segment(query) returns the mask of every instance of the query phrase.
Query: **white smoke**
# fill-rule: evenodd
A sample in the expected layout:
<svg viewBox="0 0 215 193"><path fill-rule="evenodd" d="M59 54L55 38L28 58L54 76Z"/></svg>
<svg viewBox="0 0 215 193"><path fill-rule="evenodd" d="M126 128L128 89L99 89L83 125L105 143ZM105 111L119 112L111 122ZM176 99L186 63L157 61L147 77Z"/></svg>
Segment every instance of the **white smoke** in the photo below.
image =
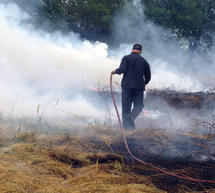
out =
<svg viewBox="0 0 215 193"><path fill-rule="evenodd" d="M168 30L164 29L150 21L144 16L144 7L140 0L134 0L131 2L127 2L121 11L118 12L115 20L113 29L116 41L125 43L120 48L125 48L129 44L131 48L133 43L142 43L143 47L143 55L148 61L150 63L153 75L150 87L159 89L168 88L177 90L194 91L203 91L215 88L213 82L215 78L213 71L215 70L214 56L214 50L208 51L208 54L189 53L180 47L187 47L186 41L182 39L180 40L172 33ZM177 42L180 41L182 45Z"/></svg>
<svg viewBox="0 0 215 193"><path fill-rule="evenodd" d="M120 61L107 58L108 53L106 44L97 42L93 44L87 41L81 41L76 34L72 33L66 37L59 33L47 34L41 31L36 32L31 30L31 25L21 25L21 19L28 17L21 12L17 6L13 4L6 5L0 4L0 23L1 27L0 34L0 94L1 92L0 101L1 110L8 115L15 101L14 113L21 116L26 115L35 115L37 104L44 104L50 101L54 101L58 98L64 108L69 109L75 113L95 116L99 116L95 109L79 97L77 101L72 103L69 99L65 99L65 92L73 93L73 90L90 89L94 87L99 83L108 84L108 78L111 71ZM76 106L82 101L84 105ZM93 109L95 110L93 114Z"/></svg>
<svg viewBox="0 0 215 193"><path fill-rule="evenodd" d="M109 78L110 72L118 66L123 55L128 54L131 50L132 44L138 42L143 43L143 56L149 61L152 71L152 80L147 88L171 88L196 91L209 88L213 82L212 80L210 84L203 78L206 76L213 77L211 70L205 70L205 75L199 65L204 60L200 57L196 57L196 66L188 67L189 56L184 56L182 51L175 46L174 42L167 44L162 41L158 33L161 29L148 22L140 21L140 26L135 27L126 17L120 17L120 22L117 23L116 32L116 36L120 34L124 40L127 38L129 42L121 45L117 50L108 50L107 44L99 42L91 43L88 41L82 41L77 34L71 33L65 36L58 32L49 34L39 30L37 31L29 24L23 24L22 21L30 16L25 14L14 4L4 4L0 3L0 63L0 110L8 116L13 110L13 114L17 116L35 116L37 107L40 103L44 105L47 103L54 104L57 99L61 108L81 115L94 116L98 118L104 117L105 112L99 111L87 102L83 97L78 95L76 99L68 94L75 95L76 90L83 90L92 88L99 84L105 86L109 86ZM139 14L143 14L143 10L139 0L133 1L135 6L139 7ZM114 79L119 83L121 77L115 75ZM133 14L128 6L124 12L129 12ZM54 111L50 111L50 115L56 115ZM192 73L196 67L195 73Z"/></svg>

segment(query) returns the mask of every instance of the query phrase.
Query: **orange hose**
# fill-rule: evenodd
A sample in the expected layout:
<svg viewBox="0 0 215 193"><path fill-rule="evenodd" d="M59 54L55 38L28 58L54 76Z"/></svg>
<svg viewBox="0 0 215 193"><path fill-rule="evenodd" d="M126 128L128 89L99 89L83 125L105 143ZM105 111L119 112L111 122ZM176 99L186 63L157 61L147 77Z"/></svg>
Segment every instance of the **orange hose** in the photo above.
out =
<svg viewBox="0 0 215 193"><path fill-rule="evenodd" d="M134 155L132 151L130 149L128 145L124 130L122 126L122 124L119 113L116 102L113 92L112 79L113 74L111 72L110 80L111 96L112 94L113 103L115 108L119 123L121 134L122 134L125 146L128 152L131 156L134 159L139 162L156 170L162 173L166 174L170 176L176 177L176 178L185 180L190 181L202 183L215 183L215 181L211 180L205 180L193 178L185 175L176 174L167 170L168 169L163 169L155 166L149 163L145 162Z"/></svg>

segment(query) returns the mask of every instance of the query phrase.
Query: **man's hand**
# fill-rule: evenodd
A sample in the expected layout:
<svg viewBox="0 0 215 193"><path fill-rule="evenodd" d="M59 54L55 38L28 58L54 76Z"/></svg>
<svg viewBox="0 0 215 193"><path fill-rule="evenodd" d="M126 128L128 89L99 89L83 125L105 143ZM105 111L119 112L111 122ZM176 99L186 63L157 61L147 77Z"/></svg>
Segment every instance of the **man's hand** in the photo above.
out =
<svg viewBox="0 0 215 193"><path fill-rule="evenodd" d="M116 74L116 70L114 70L110 73L113 75Z"/></svg>
<svg viewBox="0 0 215 193"><path fill-rule="evenodd" d="M145 81L144 82L144 92L146 89L146 85L147 85Z"/></svg>

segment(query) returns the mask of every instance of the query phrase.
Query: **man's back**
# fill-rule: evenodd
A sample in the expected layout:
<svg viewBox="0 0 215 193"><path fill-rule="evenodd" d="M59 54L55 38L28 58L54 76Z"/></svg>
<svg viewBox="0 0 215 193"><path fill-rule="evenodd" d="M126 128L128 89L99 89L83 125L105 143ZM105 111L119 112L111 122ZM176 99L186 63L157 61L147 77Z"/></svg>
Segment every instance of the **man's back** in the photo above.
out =
<svg viewBox="0 0 215 193"><path fill-rule="evenodd" d="M147 85L151 78L151 74L149 65L147 61L138 53L133 52L129 55L124 56L121 63L119 68L117 70L116 68L116 73L119 74L123 73L122 85L121 83L121 85L123 89L130 88L132 88L144 90L145 85L146 83Z"/></svg>
<svg viewBox="0 0 215 193"><path fill-rule="evenodd" d="M151 78L151 74L149 65L147 61L140 55L142 52L142 45L136 43L133 47L132 52L130 55L124 56L121 63L119 68L113 71L112 70L112 74L123 74L122 85L121 83L122 89L122 111L123 127L126 129L135 129L135 126L134 121L141 112L144 106L143 101L144 101L143 92L144 94L145 85L148 84Z"/></svg>

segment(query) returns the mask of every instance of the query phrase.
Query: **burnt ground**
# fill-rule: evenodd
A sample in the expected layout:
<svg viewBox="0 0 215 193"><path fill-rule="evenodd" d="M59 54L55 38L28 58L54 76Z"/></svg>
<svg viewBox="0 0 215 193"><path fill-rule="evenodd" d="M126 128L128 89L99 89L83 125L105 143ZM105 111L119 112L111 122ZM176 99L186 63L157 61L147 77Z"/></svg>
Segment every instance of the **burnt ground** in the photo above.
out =
<svg viewBox="0 0 215 193"><path fill-rule="evenodd" d="M163 91L149 90L145 101L145 107L150 110L158 110L165 114L159 118L167 122L165 118L175 113L175 117L182 114L184 115L183 121L189 116L193 115L192 119L199 115L193 122L192 128L189 131L183 130L179 132L171 132L165 129L165 124L161 125L159 120L155 118L150 121L148 125L143 124L137 131L126 132L128 144L134 154L139 158L160 168L165 168L169 171L194 178L208 180L215 180L215 120L213 114L215 107L215 92L210 92L188 93L164 90ZM77 139L76 137L72 138L73 133L66 130L68 136L58 141L55 145L63 146L64 145L78 148L82 151L94 155L89 157L91 161L96 163L97 159L100 164L111 163L116 161L120 161L125 164L125 168L131 169L133 173L140 174L149 178L157 188L172 193L201 191L202 192L215 192L215 184L191 182L179 179L166 175L154 170L148 166L145 166L133 160L127 151L121 136L118 131L118 126L107 127L100 125L93 128L89 127L90 133ZM104 103L111 104L110 92L101 92L91 92L92 96L91 99L92 103L99 101L104 101ZM74 163L78 168L86 163L80 163L76 160L67 159L67 157L56 157L56 154L51 156L62 162ZM200 121L203 116L206 118L211 117L209 121ZM120 93L115 93L118 102L120 102ZM173 119L171 127L177 127ZM41 132L48 132L53 127L49 126L50 128ZM144 124L148 118L143 118ZM100 107L100 102L96 106Z"/></svg>
<svg viewBox="0 0 215 193"><path fill-rule="evenodd" d="M168 170L178 174L189 176L193 178L208 180L215 180L215 120L214 116L215 102L215 92L201 92L195 93L183 92L179 92L168 90L148 90L145 100L145 109L162 111L165 115L160 118L165 118L164 119L172 113L176 113L176 120L178 115L183 115L182 121L186 120L188 116L192 118L193 124L189 131L187 131L169 133L162 129L162 125L161 124L157 130L153 125L144 125L145 130L139 130L127 133L127 141L132 151L136 156L144 161L152 164L161 168L165 168ZM88 139L90 143L95 144L94 151L103 152L113 152L122 155L125 163L137 173L149 176L157 188L170 192L200 191L205 192L210 190L214 192L215 184L193 182L182 180L163 174L154 170L147 166L143 166L132 159L125 147L124 143L120 137L113 137L109 146L105 143L95 137L89 138ZM101 96L109 103L111 103L109 92L101 92L97 94ZM115 93L119 105L120 103L120 93ZM160 120L152 120L153 123L160 123ZM172 125L175 126L174 119ZM105 160L100 160L101 162L105 162ZM143 121L147 122L145 118Z"/></svg>
<svg viewBox="0 0 215 193"><path fill-rule="evenodd" d="M215 92L195 92L197 93L189 92L184 92L168 90L148 90L147 93L146 103L150 106L154 104L159 100L167 101L166 102L166 103L175 108L184 109L199 109L203 108L208 109L214 109L215 107Z"/></svg>
<svg viewBox="0 0 215 193"><path fill-rule="evenodd" d="M145 128L127 133L127 141L133 153L139 158L158 167L163 168L178 174L189 176L193 178L208 180L215 180L215 120L213 115L215 107L215 92L201 92L195 93L183 92L179 92L168 90L148 90L144 103L146 109L160 111L164 114L158 119L164 119L163 121L156 119L151 120L147 126L148 118L143 118L143 123L140 128ZM156 187L171 193L199 191L203 192L214 191L215 184L191 182L175 178L158 172L147 166L142 165L133 160L127 151L120 135L111 135L111 142L107 144L107 142L103 141L99 136L102 132L98 129L94 134L80 141L82 148L87 152L91 152L95 154L100 153L112 153L122 156L126 166L132 168L134 173L141 174L149 177ZM182 122L192 118L192 123L189 131L175 132L168 133L165 129L165 124L161 125L161 123L170 121L164 120L171 115L174 116L170 127L177 127L175 122L180 116ZM110 93L105 90L100 92L90 92L92 103L99 106L101 104L96 104L97 101L102 101L107 104L112 104ZM98 159L99 163L111 162L118 159L111 154L110 156L100 157L95 156L94 162ZM115 92L115 96L120 106L120 93Z"/></svg>
<svg viewBox="0 0 215 193"><path fill-rule="evenodd" d="M153 183L157 188L171 193L183 192L187 191L191 192L198 191L205 192L210 190L214 192L215 184L205 183L200 183L183 180L164 174L160 172L156 171L149 166L145 166L133 160L133 159L128 153L123 142L119 136L113 139L111 144L107 146L107 143L96 137L93 137L84 139L80 142L82 147L86 152L90 152L94 154L93 159L91 156L91 161L97 162L97 159L100 164L103 164L116 161L117 160L122 162L135 173L139 175L147 176ZM176 155L173 157L168 156L164 156L164 152L160 151L160 153L158 148L153 146L159 145L154 141L149 139L143 142L144 139L140 137L129 135L127 138L130 147L132 151L136 156L144 161L161 168L166 168L167 170L177 174L189 176L193 178L208 180L215 180L215 160L211 159L199 160L195 160L193 156L187 155ZM185 146L184 141L180 142L174 142L179 146ZM204 149L199 147L195 150L201 152L205 153ZM104 156L98 155L102 153L106 154ZM170 147L172 145L171 142L169 142ZM122 161L121 159L118 155L122 156ZM215 136L213 140L215 142Z"/></svg>
<svg viewBox="0 0 215 193"><path fill-rule="evenodd" d="M156 142L148 138L148 140L141 139L137 140L131 137L128 137L128 142L130 145L131 150L135 153L135 155L145 161L161 168L166 168L166 169L175 173L190 176L194 178L201 179L214 180L215 172L215 160L208 158L208 160L199 160L195 157L202 152L205 156L205 149L200 147L192 148L189 153L185 150L187 146L186 139L182 140L169 140L168 147L161 146ZM154 172L154 177L151 178L154 184L159 188L165 190L169 192L176 192L178 186L179 188L182 184L193 190L204 191L204 186L210 189L215 187L215 185L207 184L202 185L197 183L189 182L165 175L160 175L160 172L148 171L142 174L152 176ZM124 148L123 154L127 163L138 164L132 160ZM115 150L120 152L124 143L118 144L113 144ZM174 150L170 153L169 147L174 146ZM173 151L177 151L176 155Z"/></svg>
<svg viewBox="0 0 215 193"><path fill-rule="evenodd" d="M179 108L186 109L191 109L189 108L195 109L199 109L203 108L210 109L214 109L215 107L215 91L201 92L186 92L182 91L166 90L147 90L145 92L147 96L145 99L145 105L146 107L155 106L159 109L159 105L162 101L171 106L177 109ZM83 94L83 96L88 96L87 99L92 102L95 106L99 106L100 103L101 105L101 101L104 101L110 104L112 103L111 95L108 89L100 89L98 88L96 93L94 90L87 90L83 92L79 91L79 93ZM117 103L120 103L121 97L121 93L119 92L114 92L114 95L117 101ZM71 97L71 94L68 94L69 97ZM98 103L99 100L99 105Z"/></svg>

